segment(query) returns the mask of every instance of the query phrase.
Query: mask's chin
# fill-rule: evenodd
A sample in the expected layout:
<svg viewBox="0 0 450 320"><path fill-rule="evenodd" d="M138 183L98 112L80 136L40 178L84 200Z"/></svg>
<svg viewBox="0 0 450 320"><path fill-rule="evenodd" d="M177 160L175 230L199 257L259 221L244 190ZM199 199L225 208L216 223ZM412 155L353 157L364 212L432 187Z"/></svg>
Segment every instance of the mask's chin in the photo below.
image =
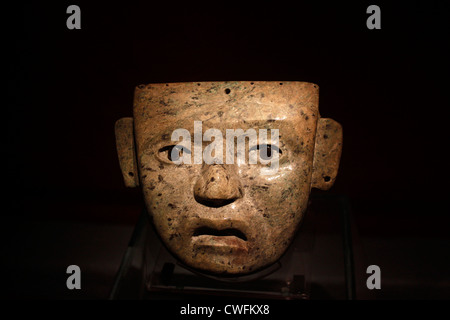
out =
<svg viewBox="0 0 450 320"><path fill-rule="evenodd" d="M214 276L227 277L238 277L259 272L274 264L279 258L274 256L269 260L265 258L259 253L265 249L259 245L261 249L256 252L251 249L257 245L249 240L244 240L239 237L243 236L229 235L215 235L201 234L192 238L189 246L191 250L178 253L182 262L188 269Z"/></svg>
<svg viewBox="0 0 450 320"><path fill-rule="evenodd" d="M230 282L235 283L240 282L244 282L262 278L278 270L282 266L278 263L273 263L264 267L255 269L255 271L251 270L247 272L244 271L249 268L243 267L243 271L238 273L226 272L212 272L209 270L203 270L198 268L194 268L179 261L179 265L195 274L205 277L224 282Z"/></svg>
<svg viewBox="0 0 450 320"><path fill-rule="evenodd" d="M182 213L163 208L159 208L152 212L158 232L170 251L188 268L202 273L220 276L242 276L259 272L273 265L289 246L289 233L293 231L292 225L277 216L282 215L291 217L290 212L283 212L272 207L267 208L247 201L236 201L234 206L229 205L218 208L197 208L196 205L186 206L193 199L186 199L184 208Z"/></svg>

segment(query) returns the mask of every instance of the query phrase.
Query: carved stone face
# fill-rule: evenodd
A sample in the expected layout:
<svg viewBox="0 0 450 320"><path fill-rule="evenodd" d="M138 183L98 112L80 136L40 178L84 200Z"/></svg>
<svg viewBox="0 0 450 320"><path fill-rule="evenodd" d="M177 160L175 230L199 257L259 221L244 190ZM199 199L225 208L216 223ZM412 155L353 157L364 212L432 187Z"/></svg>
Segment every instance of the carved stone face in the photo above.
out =
<svg viewBox="0 0 450 320"><path fill-rule="evenodd" d="M289 245L305 213L311 188L328 189L333 183L337 174L342 142L342 127L331 119L320 118L318 107L318 87L310 82L202 82L190 83L153 84L136 87L133 118L123 118L116 123L116 135L120 163L127 186L141 185L147 209L162 240L173 254L190 267L213 273L242 274L255 271L277 261ZM171 151L178 142L171 140L173 131L180 128L186 129L194 140L194 121L202 121L202 133L209 129L219 129L225 135L227 129L275 129L279 129L279 144L271 147L272 153L278 152L278 170L270 175L261 175L262 163L237 162L220 164L195 164L192 151L192 164L174 164ZM246 152L260 148L246 143ZM203 148L212 142L202 142ZM255 145L262 144L259 137ZM271 144L270 135L267 145Z"/></svg>

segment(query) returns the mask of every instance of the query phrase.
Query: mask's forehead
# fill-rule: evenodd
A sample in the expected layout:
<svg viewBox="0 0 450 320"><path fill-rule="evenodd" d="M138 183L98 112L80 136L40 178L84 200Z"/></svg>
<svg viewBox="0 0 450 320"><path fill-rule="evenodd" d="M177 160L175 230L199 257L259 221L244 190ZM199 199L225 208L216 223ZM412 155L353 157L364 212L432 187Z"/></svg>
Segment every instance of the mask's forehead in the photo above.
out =
<svg viewBox="0 0 450 320"><path fill-rule="evenodd" d="M138 151L156 137L168 137L174 129L183 128L193 132L194 121L202 121L203 129L216 128L220 130L229 129L244 129L252 127L282 129L281 133L302 136L310 136L315 134L317 120L319 116L318 107L318 86L314 84L305 82L255 82L242 81L238 82L211 82L155 84L137 87L135 92L134 109L134 116L136 139Z"/></svg>

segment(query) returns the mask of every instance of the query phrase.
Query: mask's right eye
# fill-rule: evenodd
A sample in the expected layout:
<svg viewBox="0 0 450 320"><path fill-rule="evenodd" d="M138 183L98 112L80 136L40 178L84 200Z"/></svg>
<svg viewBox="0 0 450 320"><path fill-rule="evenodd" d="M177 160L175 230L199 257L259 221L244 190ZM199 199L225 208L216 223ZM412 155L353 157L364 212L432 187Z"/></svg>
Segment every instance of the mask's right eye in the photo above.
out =
<svg viewBox="0 0 450 320"><path fill-rule="evenodd" d="M158 152L158 158L164 162L169 163L173 163L177 161L182 161L184 153L189 154L190 156L191 152L188 148L178 145L168 145L170 146L165 146L159 149Z"/></svg>

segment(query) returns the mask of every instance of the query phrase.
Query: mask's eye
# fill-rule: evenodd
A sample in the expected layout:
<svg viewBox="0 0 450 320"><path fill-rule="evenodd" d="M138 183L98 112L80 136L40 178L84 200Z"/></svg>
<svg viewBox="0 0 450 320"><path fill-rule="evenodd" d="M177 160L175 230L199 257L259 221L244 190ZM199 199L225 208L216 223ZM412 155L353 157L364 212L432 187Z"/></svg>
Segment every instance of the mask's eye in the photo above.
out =
<svg viewBox="0 0 450 320"><path fill-rule="evenodd" d="M182 161L182 160L184 153L189 154L190 156L191 152L188 148L177 145L168 145L170 146L165 146L159 149L158 152L158 156L162 161L171 163L174 162L178 161Z"/></svg>
<svg viewBox="0 0 450 320"><path fill-rule="evenodd" d="M276 145L270 144L261 144L254 146L248 151L254 151L259 150L258 154L259 154L260 159L266 161L270 160L278 155L278 158L282 153L282 152Z"/></svg>

